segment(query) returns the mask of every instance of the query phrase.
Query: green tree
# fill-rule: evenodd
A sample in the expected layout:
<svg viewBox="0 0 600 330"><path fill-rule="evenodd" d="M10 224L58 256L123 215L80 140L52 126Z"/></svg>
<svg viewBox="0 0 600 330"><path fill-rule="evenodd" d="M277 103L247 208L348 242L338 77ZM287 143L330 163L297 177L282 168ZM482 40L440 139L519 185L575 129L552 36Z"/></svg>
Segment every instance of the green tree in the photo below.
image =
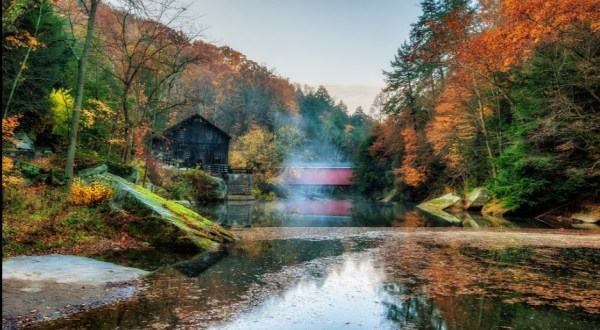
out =
<svg viewBox="0 0 600 330"><path fill-rule="evenodd" d="M64 72L67 64L71 59L66 42L66 36L63 29L64 20L56 15L52 5L45 1L38 2L30 2L32 6L21 7L21 16L14 23L17 30L16 34L10 33L8 38L3 39L3 50L2 81L3 91L2 95L3 117L19 114L23 114L20 129L38 134L49 134L51 119L49 99L49 94L53 88L60 88L65 78ZM41 139L38 144L42 146L46 139ZM3 25L6 12L3 12ZM12 4L17 6L21 1Z"/></svg>
<svg viewBox="0 0 600 330"><path fill-rule="evenodd" d="M373 135L369 135L358 148L358 152L353 163L352 189L360 195L372 200L378 199L383 193L387 189L393 186L393 177L390 170L391 168L386 162L373 156L370 149L377 138Z"/></svg>

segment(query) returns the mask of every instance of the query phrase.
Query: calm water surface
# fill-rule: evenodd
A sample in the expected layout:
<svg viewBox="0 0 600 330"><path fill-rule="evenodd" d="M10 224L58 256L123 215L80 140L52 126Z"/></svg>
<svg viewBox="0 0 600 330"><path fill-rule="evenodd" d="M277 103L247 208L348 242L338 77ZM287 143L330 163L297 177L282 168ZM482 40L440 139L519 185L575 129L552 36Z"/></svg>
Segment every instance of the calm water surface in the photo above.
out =
<svg viewBox="0 0 600 330"><path fill-rule="evenodd" d="M416 204L404 203L391 203L387 204L364 202L355 202L348 200L285 200L272 202L254 201L231 201L223 203L200 206L197 209L200 213L226 226L281 227L448 227L452 226L477 228L482 227L527 228L549 228L546 225L534 219L518 219L486 218L477 212L449 215L453 217L452 222L435 217L416 208Z"/></svg>
<svg viewBox="0 0 600 330"><path fill-rule="evenodd" d="M394 227L443 227L451 224L430 218L408 205L372 206L334 201L302 204L297 202L245 203L213 206L201 212L231 227L242 239L216 253L193 256L155 253L152 257L142 257L132 251L102 258L156 271L147 279L147 292L134 299L73 316L67 319L39 325L41 329L390 329L600 329L600 307L594 305L592 292L600 293L600 250L596 248L565 248L563 238L538 228L522 234L519 229L510 229L505 240L503 229L490 231L482 227L540 227L533 221L508 222L471 216L456 226L476 227L481 229L420 229L416 232L409 228L350 228L363 226ZM495 240L515 242L516 246L484 245ZM548 296L546 287L554 287L566 292ZM530 235L548 238L548 244L539 244L539 239ZM531 283L539 284L541 290L530 290Z"/></svg>

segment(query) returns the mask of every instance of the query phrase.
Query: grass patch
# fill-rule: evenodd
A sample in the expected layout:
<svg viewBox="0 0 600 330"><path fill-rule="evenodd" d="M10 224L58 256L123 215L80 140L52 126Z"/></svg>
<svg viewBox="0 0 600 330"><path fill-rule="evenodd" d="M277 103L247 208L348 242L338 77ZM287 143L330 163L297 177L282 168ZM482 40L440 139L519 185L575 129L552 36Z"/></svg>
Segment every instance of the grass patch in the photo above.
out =
<svg viewBox="0 0 600 330"><path fill-rule="evenodd" d="M2 244L3 258L12 257L20 255L31 255L53 253L81 254L112 246L135 245L139 244L128 236L124 224L132 220L128 214L115 214L106 202L94 207L80 206L73 205L67 201L68 197L63 188L43 185L16 188L10 192L9 198L3 197L3 209Z"/></svg>

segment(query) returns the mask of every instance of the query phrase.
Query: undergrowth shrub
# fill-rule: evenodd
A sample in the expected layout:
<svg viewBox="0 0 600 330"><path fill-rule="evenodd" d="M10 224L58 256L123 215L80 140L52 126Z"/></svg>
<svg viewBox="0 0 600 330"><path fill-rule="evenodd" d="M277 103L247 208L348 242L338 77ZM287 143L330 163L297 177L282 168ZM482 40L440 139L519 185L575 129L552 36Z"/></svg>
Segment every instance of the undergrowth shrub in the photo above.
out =
<svg viewBox="0 0 600 330"><path fill-rule="evenodd" d="M2 189L9 187L14 186L20 185L19 184L23 183L23 179L19 177L17 173L15 173L14 164L13 159L3 156L2 159Z"/></svg>
<svg viewBox="0 0 600 330"><path fill-rule="evenodd" d="M171 194L174 199L188 199L200 202L205 202L218 199L218 183L211 177L203 171L199 169L191 169L184 172L177 172L171 179L172 184L166 187L165 187Z"/></svg>
<svg viewBox="0 0 600 330"><path fill-rule="evenodd" d="M104 201L112 198L114 194L113 189L99 181L93 181L89 184L80 179L75 179L72 186L71 193L69 198L70 202L76 205L83 205L90 206L97 205Z"/></svg>

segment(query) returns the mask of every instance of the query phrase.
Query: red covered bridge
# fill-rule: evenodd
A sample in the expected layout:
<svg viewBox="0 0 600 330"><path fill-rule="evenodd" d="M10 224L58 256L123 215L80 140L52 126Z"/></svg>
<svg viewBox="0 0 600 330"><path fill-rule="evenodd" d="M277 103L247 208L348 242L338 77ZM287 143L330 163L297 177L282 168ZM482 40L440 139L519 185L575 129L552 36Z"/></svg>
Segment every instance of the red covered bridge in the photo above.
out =
<svg viewBox="0 0 600 330"><path fill-rule="evenodd" d="M350 179L352 175L352 169L350 164L295 164L282 169L281 177L283 184L293 185L344 186L348 186L351 184Z"/></svg>

